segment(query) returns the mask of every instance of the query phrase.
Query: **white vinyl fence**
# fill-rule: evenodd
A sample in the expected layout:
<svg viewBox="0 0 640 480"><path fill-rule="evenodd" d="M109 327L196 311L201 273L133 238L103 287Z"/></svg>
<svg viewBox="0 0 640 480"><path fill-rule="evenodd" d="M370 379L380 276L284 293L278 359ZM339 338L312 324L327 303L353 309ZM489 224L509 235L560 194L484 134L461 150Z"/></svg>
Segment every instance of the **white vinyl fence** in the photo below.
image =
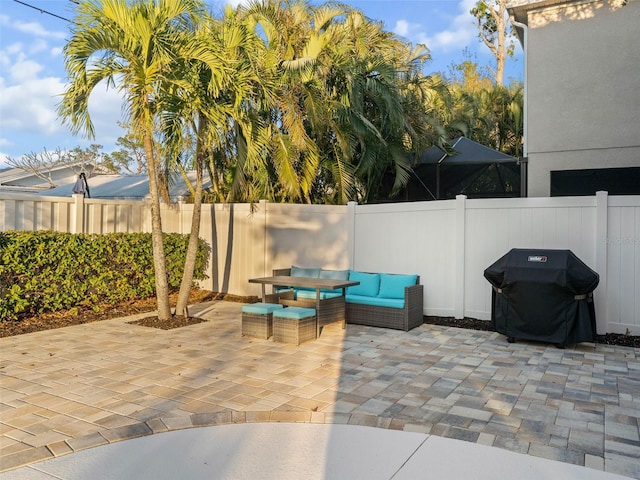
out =
<svg viewBox="0 0 640 480"><path fill-rule="evenodd" d="M418 273L425 288L424 313L428 315L467 317L489 320L491 310L491 288L483 276L483 270L512 248L569 249L600 275L600 283L595 292L598 332L640 334L640 196L608 196L605 191L591 197L535 198L468 200L463 195L454 200L393 204L332 206L261 203L255 204L204 204L200 236L212 246L212 256L207 279L202 285L204 289L240 295L258 295L260 286L246 282L252 277L269 275L272 269L294 265L393 273ZM66 198L19 194L3 194L0 198L0 231L50 229L59 231L95 233L151 231L147 203L140 201L85 199L80 195ZM193 205L176 204L163 208L163 227L166 232L189 233Z"/></svg>

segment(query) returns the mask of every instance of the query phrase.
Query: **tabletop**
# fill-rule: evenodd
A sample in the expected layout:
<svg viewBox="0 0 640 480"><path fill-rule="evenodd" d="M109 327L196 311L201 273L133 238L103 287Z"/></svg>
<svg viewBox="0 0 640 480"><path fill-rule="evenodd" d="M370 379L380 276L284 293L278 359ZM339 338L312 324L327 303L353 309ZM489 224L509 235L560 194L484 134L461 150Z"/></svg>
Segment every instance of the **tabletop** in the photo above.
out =
<svg viewBox="0 0 640 480"><path fill-rule="evenodd" d="M335 289L344 288L351 286L359 285L358 281L304 277L284 276L271 276L269 277L253 278L248 280L251 283L266 284L295 287L303 287L319 289L327 289L331 290Z"/></svg>

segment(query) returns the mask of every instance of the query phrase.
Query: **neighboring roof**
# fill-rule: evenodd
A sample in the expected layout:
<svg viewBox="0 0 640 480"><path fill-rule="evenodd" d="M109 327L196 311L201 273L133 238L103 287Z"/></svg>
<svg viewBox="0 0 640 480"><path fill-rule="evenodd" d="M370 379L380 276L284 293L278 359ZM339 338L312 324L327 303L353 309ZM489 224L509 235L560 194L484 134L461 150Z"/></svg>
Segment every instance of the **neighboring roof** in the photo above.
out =
<svg viewBox="0 0 640 480"><path fill-rule="evenodd" d="M81 161L73 163L62 163L44 168L43 173L48 177L50 181L44 179L39 177L32 171L18 167L11 167L0 170L0 188L5 189L9 187L23 187L31 191L40 189L44 190L51 189L51 183L56 184L62 182L66 182L71 178L75 178L80 168L84 166L84 170L88 171L94 174L108 173L108 170L102 166L87 164ZM28 191L26 190L17 190L20 191Z"/></svg>
<svg viewBox="0 0 640 480"><path fill-rule="evenodd" d="M0 185L0 192L19 193L36 193L44 191L44 187L28 187L8 185Z"/></svg>
<svg viewBox="0 0 640 480"><path fill-rule="evenodd" d="M0 171L0 187L10 186L13 187L22 187L21 182L28 178L36 177L33 172L29 172L21 168L8 167ZM39 186L31 185L32 188L48 188L48 184L47 186L44 185L45 181L41 180L42 185Z"/></svg>
<svg viewBox="0 0 640 480"><path fill-rule="evenodd" d="M148 179L147 173L139 175L99 175L91 178L87 178L87 182L91 198L142 200L149 194ZM176 176L170 187L170 194L171 198L175 199L182 196L186 197L191 193L181 176ZM70 183L48 190L39 193L39 195L54 196L72 196L75 182ZM188 172L188 176L191 182L195 185L195 180L196 176L195 172ZM205 181L205 188L209 185Z"/></svg>
<svg viewBox="0 0 640 480"><path fill-rule="evenodd" d="M436 164L441 162L447 156L446 152L437 146L434 145L423 151L417 156L414 166L424 165L429 164Z"/></svg>
<svg viewBox="0 0 640 480"><path fill-rule="evenodd" d="M462 164L466 165L499 163L512 162L517 162L516 158L485 146L465 137L459 137L451 141L451 146L456 154L448 154L443 150L436 146L432 146L421 153L416 159L415 166L434 164L442 164L451 165Z"/></svg>

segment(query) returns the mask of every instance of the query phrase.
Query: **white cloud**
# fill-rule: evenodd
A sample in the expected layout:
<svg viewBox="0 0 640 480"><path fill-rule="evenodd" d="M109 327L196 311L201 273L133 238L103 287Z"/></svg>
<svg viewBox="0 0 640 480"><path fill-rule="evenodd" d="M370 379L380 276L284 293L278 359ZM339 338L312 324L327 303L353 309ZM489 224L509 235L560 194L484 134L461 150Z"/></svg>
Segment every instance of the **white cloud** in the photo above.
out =
<svg viewBox="0 0 640 480"><path fill-rule="evenodd" d="M50 47L48 42L42 39L35 39L29 46L29 50L28 50L30 54L36 54L42 52L47 52L52 47Z"/></svg>
<svg viewBox="0 0 640 480"><path fill-rule="evenodd" d="M43 69L43 65L31 60L26 60L24 54L20 53L17 59L13 61L7 71L11 84L17 85L23 82L27 82L38 77L38 75Z"/></svg>
<svg viewBox="0 0 640 480"><path fill-rule="evenodd" d="M66 37L66 33L62 31L51 30L46 28L39 22L26 22L12 19L6 15L0 15L0 25L4 28L13 30L26 35L57 40L64 40Z"/></svg>
<svg viewBox="0 0 640 480"><path fill-rule="evenodd" d="M54 148L72 148L78 145L97 143L110 147L123 132L117 123L121 118L122 99L116 90L107 90L99 84L90 98L89 111L95 127L96 140L84 140L83 136L74 137L70 135L68 127L63 124L57 113L57 108L65 89L66 77L62 62L62 45L66 34L54 29L46 28L37 22L14 21L5 15L0 15L3 41L0 45L0 112L0 128L2 135L0 142L3 152L9 152L13 156L18 156L28 151L39 150L44 144Z"/></svg>
<svg viewBox="0 0 640 480"><path fill-rule="evenodd" d="M55 76L43 76L44 66L38 62L26 59L25 53L14 48L0 52L3 65L3 76L0 76L0 127L4 133L1 145L6 148L16 145L26 152L32 149L32 145L17 145L17 139L22 135L28 135L30 139L36 138L44 144L60 145L72 141L82 142L82 138L69 139L68 130L58 117L57 108L65 89L65 80ZM89 111L95 127L96 137L95 142L105 145L112 144L122 133L122 129L116 124L121 118L122 100L118 92L112 89L108 91L102 85L98 85L91 96L89 104ZM63 145L70 148L75 145Z"/></svg>
<svg viewBox="0 0 640 480"><path fill-rule="evenodd" d="M410 27L410 25L408 21L404 20L398 20L393 30L394 33L401 36L405 36L409 33Z"/></svg>
<svg viewBox="0 0 640 480"><path fill-rule="evenodd" d="M0 82L0 109L3 113L0 119L0 125L3 129L7 128L17 131L33 133L39 132L45 135L50 135L60 130L59 124L56 119L57 115L55 111L57 100L56 96L63 92L63 83L57 78L37 78L38 65L31 65L35 62L22 62L25 67L20 78L20 84L5 85L4 78Z"/></svg>
<svg viewBox="0 0 640 480"><path fill-rule="evenodd" d="M122 112L124 101L120 92L115 88L106 89L106 84L103 82L95 87L91 95L89 102L89 111L95 130L95 139L86 142L87 144L92 143L96 143L104 146L107 152L118 138L126 133L117 123L123 121Z"/></svg>
<svg viewBox="0 0 640 480"><path fill-rule="evenodd" d="M424 43L431 51L448 52L457 51L477 42L474 40L477 35L477 30L470 12L471 8L476 4L477 0L461 0L458 4L457 14L454 16L440 16L439 22L445 29L432 32L426 31L426 27L420 24L411 22L407 20L398 20L394 28L394 33L402 36L413 43Z"/></svg>

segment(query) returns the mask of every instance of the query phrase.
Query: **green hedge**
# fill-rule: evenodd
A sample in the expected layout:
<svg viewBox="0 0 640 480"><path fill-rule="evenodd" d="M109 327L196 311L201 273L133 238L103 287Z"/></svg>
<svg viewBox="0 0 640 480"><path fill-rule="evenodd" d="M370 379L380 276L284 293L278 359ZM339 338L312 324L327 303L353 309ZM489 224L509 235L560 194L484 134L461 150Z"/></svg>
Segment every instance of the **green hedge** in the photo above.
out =
<svg viewBox="0 0 640 480"><path fill-rule="evenodd" d="M15 320L21 316L88 306L98 310L102 305L149 297L155 294L155 285L151 233L125 234L118 233L102 235L71 234L48 231L9 231L0 233L0 321ZM189 236L177 234L164 234L167 273L171 290L180 286ZM194 278L199 281L207 278L205 273L211 249L206 242L200 240Z"/></svg>

